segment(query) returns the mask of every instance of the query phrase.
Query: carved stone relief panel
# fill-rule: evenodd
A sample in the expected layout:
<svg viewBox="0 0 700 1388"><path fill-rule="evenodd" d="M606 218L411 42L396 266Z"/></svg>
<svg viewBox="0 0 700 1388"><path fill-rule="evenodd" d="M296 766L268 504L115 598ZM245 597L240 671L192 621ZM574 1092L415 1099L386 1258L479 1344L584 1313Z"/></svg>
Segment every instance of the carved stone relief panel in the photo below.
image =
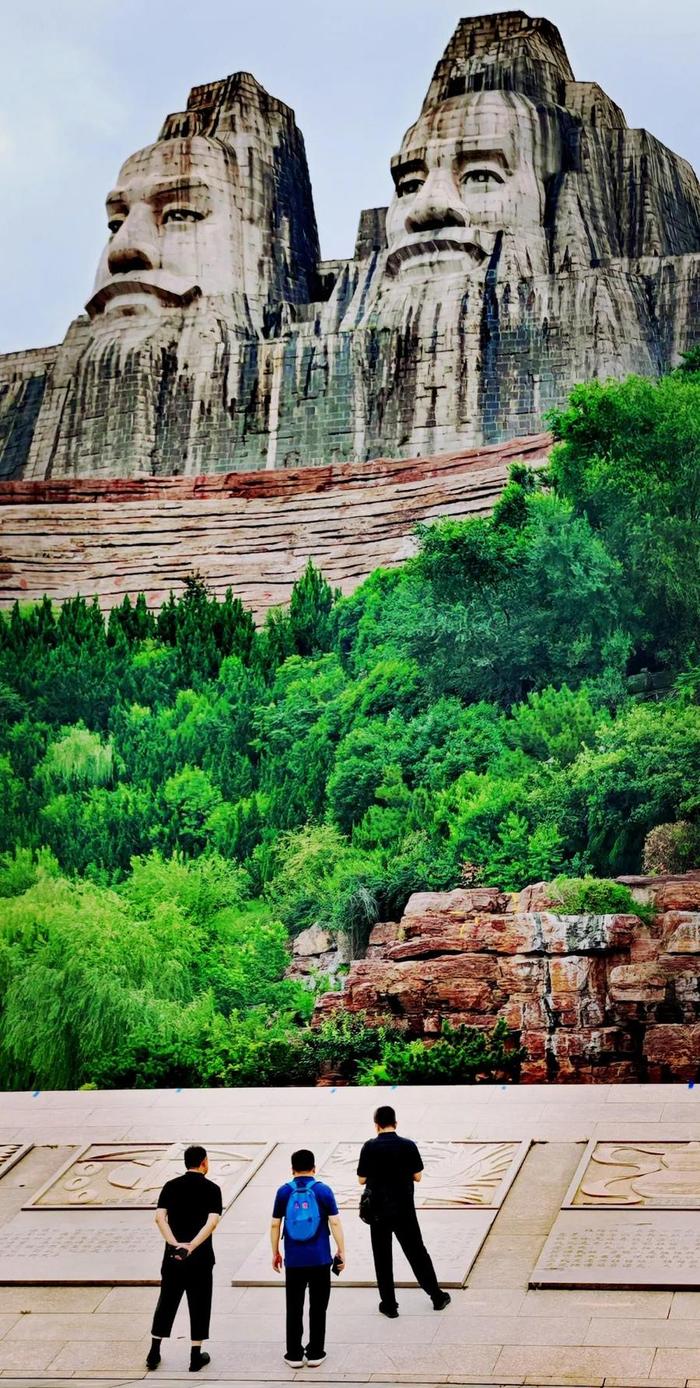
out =
<svg viewBox="0 0 700 1388"><path fill-rule="evenodd" d="M154 1208L161 1189L165 1182L183 1173L184 1143L90 1144L77 1153L34 1195L24 1208L52 1210L83 1208L93 1210ZM222 1187L224 1209L231 1204L270 1152L274 1144L254 1142L208 1144L209 1178Z"/></svg>
<svg viewBox="0 0 700 1388"><path fill-rule="evenodd" d="M496 1208L500 1205L525 1155L528 1144L517 1142L431 1141L420 1143L420 1150L425 1168L421 1182L416 1185L415 1198L417 1207L425 1209ZM332 1149L323 1163L322 1178L332 1187L340 1207L356 1207L359 1203L360 1190L356 1173L361 1144L342 1141Z"/></svg>
<svg viewBox="0 0 700 1388"><path fill-rule="evenodd" d="M572 1207L596 1207L633 1206L637 1208L700 1208L700 1141L662 1141L650 1143L597 1142L587 1154L588 1161L574 1193L567 1203Z"/></svg>
<svg viewBox="0 0 700 1388"><path fill-rule="evenodd" d="M0 1178L5 1175L14 1167L31 1148L31 1144L0 1144Z"/></svg>

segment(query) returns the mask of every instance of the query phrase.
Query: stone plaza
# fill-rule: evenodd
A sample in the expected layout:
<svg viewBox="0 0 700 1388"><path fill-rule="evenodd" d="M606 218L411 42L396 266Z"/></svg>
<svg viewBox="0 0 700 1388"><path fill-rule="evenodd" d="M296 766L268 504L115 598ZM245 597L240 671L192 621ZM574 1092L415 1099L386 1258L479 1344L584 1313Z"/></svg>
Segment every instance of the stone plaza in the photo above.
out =
<svg viewBox="0 0 700 1388"><path fill-rule="evenodd" d="M121 1384L148 1378L164 1387L188 1378L188 1322L182 1309L156 1376L147 1376L144 1364L159 1272L160 1242L151 1214L160 1184L178 1170L184 1142L202 1141L210 1150L212 1176L223 1187L224 1215L216 1237L217 1260L210 1366L201 1373L203 1383L281 1383L316 1373L320 1382L578 1386L582 1388L700 1388L700 1092L693 1085L621 1085L408 1087L399 1089L343 1088L4 1094L0 1130L0 1381L11 1383ZM274 1190L288 1176L290 1152L301 1144L315 1148L319 1172L336 1188L347 1239L347 1271L332 1288L326 1366L294 1373L283 1364L283 1290L270 1265L268 1229ZM418 1140L427 1167L418 1202L423 1230L440 1278L451 1288L452 1305L438 1317L397 1260L400 1319L388 1322L378 1315L367 1228L358 1220L354 1167L359 1145L372 1132L371 1115L377 1102L395 1103L401 1132Z"/></svg>

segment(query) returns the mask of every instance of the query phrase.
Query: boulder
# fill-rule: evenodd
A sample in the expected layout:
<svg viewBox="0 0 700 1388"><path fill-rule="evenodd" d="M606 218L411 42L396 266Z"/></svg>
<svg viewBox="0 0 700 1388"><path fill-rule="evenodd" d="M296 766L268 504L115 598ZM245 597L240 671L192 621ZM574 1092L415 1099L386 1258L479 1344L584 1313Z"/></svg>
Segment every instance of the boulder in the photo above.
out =
<svg viewBox="0 0 700 1388"><path fill-rule="evenodd" d="M294 938L292 944L292 960L286 971L286 976L303 980L315 974L336 974L341 964L348 964L351 959L350 939L345 932L340 932L335 937L328 931L317 925L312 925Z"/></svg>
<svg viewBox="0 0 700 1388"><path fill-rule="evenodd" d="M644 1054L647 1063L649 1080L653 1082L700 1080L700 1023L684 1027L671 1024L653 1026L648 1029L644 1041Z"/></svg>
<svg viewBox="0 0 700 1388"><path fill-rule="evenodd" d="M664 915L662 919L664 940L664 948L667 953L673 955L683 954L688 955L695 955L700 954L700 912L680 911L670 911Z"/></svg>
<svg viewBox="0 0 700 1388"><path fill-rule="evenodd" d="M334 942L330 932L317 925L313 925L302 932L294 938L292 947L293 957L298 958L305 958L311 956L319 956L328 952L334 948Z"/></svg>

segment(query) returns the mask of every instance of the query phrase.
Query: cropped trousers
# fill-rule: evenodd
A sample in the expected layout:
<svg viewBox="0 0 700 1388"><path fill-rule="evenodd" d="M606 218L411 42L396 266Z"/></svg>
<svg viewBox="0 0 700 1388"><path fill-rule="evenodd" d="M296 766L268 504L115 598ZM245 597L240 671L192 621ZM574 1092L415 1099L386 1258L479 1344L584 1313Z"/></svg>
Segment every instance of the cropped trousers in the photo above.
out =
<svg viewBox="0 0 700 1388"><path fill-rule="evenodd" d="M196 1261L188 1259L182 1261L169 1258L163 1261L161 1288L153 1319L152 1334L156 1339L169 1337L183 1295L187 1297L192 1341L202 1341L209 1337L213 1282L213 1269L211 1265L198 1266Z"/></svg>

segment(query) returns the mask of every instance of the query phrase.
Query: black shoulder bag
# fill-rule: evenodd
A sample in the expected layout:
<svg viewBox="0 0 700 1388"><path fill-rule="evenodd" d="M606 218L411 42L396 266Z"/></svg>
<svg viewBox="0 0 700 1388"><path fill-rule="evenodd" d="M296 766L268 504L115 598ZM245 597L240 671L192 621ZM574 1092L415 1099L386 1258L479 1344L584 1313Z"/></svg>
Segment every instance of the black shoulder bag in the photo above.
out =
<svg viewBox="0 0 700 1388"><path fill-rule="evenodd" d="M371 1189L365 1184L360 1196L359 1209L359 1216L362 1221L368 1225L372 1223L376 1217L376 1212L373 1201Z"/></svg>

